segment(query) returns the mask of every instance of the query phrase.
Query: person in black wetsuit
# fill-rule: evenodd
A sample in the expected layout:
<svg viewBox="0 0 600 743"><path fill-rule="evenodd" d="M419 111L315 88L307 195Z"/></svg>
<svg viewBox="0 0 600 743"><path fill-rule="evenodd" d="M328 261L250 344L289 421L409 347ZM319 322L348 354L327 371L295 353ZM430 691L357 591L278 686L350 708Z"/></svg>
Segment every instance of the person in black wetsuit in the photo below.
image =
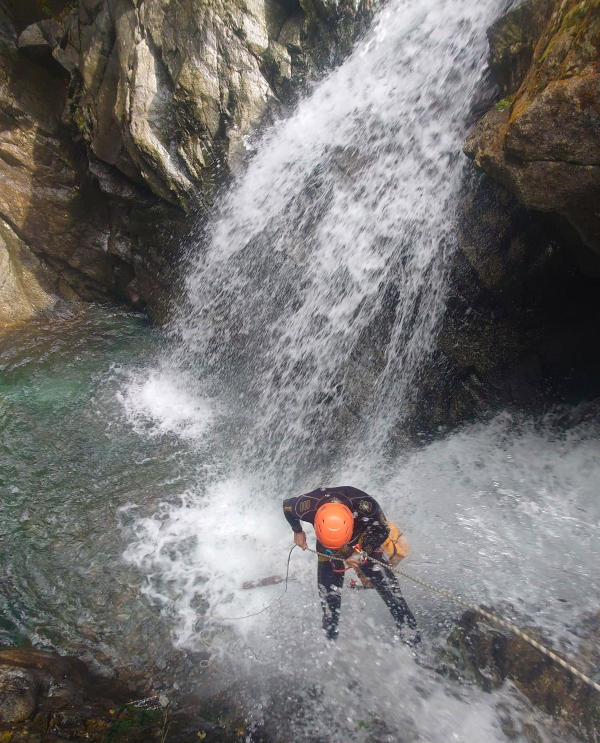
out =
<svg viewBox="0 0 600 743"><path fill-rule="evenodd" d="M357 568L368 578L389 609L402 636L405 632L406 627L413 631L412 636L404 641L414 645L420 641L415 619L402 595L397 579L391 570L362 558L360 552L382 559L377 550L388 537L389 529L386 519L377 501L365 492L349 486L318 489L302 495L284 500L283 505L284 514L294 533L294 542L303 549L307 549L306 536L300 522L304 521L315 525L318 557L317 576L320 600L323 612L323 627L329 639L335 640L337 636L345 564Z"/></svg>

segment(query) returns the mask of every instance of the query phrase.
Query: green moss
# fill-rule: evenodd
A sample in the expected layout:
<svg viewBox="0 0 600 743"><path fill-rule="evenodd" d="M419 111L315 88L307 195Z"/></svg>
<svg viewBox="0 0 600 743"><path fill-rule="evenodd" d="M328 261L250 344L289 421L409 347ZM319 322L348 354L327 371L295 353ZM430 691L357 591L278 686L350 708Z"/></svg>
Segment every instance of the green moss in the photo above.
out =
<svg viewBox="0 0 600 743"><path fill-rule="evenodd" d="M568 28L578 23L585 15L587 11L587 4L585 1L580 3L573 8L566 14L562 24L562 28Z"/></svg>
<svg viewBox="0 0 600 743"><path fill-rule="evenodd" d="M141 709L128 705L119 710L118 715L111 725L104 740L104 743L116 743L120 741L147 740L153 737L157 737L164 726L159 724L163 718L163 714L160 710L148 709L150 710ZM151 735L154 730L155 735Z"/></svg>
<svg viewBox="0 0 600 743"><path fill-rule="evenodd" d="M52 0L40 0L40 9L42 14L47 18L52 18L57 20L61 20L67 16L70 12L79 6L79 0Z"/></svg>
<svg viewBox="0 0 600 743"><path fill-rule="evenodd" d="M549 62L555 66L560 65L568 58L577 60L579 68L594 61L597 57L600 44L600 0L583 0L574 5L562 18L558 26L551 35L539 60L538 67ZM555 59L550 59L557 48L560 50Z"/></svg>
<svg viewBox="0 0 600 743"><path fill-rule="evenodd" d="M505 98L496 103L495 107L497 111L502 112L506 110L511 108L512 104L512 98Z"/></svg>
<svg viewBox="0 0 600 743"><path fill-rule="evenodd" d="M73 109L72 119L78 131L83 139L89 140L90 137L88 128L88 124L87 119L82 109L79 105L75 105Z"/></svg>

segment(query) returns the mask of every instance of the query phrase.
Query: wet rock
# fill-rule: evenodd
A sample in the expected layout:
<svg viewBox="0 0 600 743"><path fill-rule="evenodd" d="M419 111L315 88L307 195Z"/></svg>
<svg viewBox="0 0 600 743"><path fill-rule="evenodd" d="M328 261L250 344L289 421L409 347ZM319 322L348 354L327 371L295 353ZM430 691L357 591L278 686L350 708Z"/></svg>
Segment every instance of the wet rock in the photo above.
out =
<svg viewBox="0 0 600 743"><path fill-rule="evenodd" d="M318 64L326 31L327 62L331 62L372 11L369 4L323 2L317 9L311 5L263 0L248 3L226 0L210 3L173 3L169 0L152 0L137 7L120 0L112 10L107 1L83 5L67 27L65 49L80 49L70 112L95 156L137 181L144 182L159 196L187 209L199 199L210 200L225 170L238 168L245 155L244 138L291 93L293 86L303 81Z"/></svg>
<svg viewBox="0 0 600 743"><path fill-rule="evenodd" d="M231 702L224 706L214 699L207 702L191 696L177 699L174 693L167 694L162 690L148 697L143 688L132 686L123 680L109 680L96 676L78 659L38 650L19 648L0 648L0 740L28 743L56 743L67 740L83 740L101 743L147 743L154 740L175 743L187 743L191 740L205 740L226 743L240 740L240 716L233 711L235 707Z"/></svg>
<svg viewBox="0 0 600 743"><path fill-rule="evenodd" d="M4 668L0 667L0 721L6 723L17 723L22 722L32 717L36 708L37 686L36 681L32 673L18 668Z"/></svg>
<svg viewBox="0 0 600 743"><path fill-rule="evenodd" d="M41 263L14 231L9 224L0 219L0 327L20 322L26 320L34 314L39 314L54 307L57 299L49 286L45 288L42 284L44 273Z"/></svg>
<svg viewBox="0 0 600 743"><path fill-rule="evenodd" d="M549 406L593 400L600 395L600 350L593 341L600 318L600 279L581 268L578 237L564 220L524 208L507 189L474 169L466 177L458 208L457 250L453 256L449 274L446 310L439 329L437 346L419 380L408 423L404 428L414 439L475 418L487 416L499 409L514 406L535 416L546 413Z"/></svg>
<svg viewBox="0 0 600 743"><path fill-rule="evenodd" d="M192 239L183 214L192 210L201 223L217 190L246 155L245 137L292 100L294 92L345 53L372 13L370 0L302 4L275 0L199 2L83 0L76 4L62 0L29 1L24 3L0 2L0 218L19 240L19 249L0 248L7 278L0 288L0 323L8 324L52 307L58 299L122 302L139 309L147 308L158 321L166 318L169 296L176 292L181 243Z"/></svg>
<svg viewBox="0 0 600 743"><path fill-rule="evenodd" d="M565 733L573 733L584 741L597 741L600 734L600 694L538 651L522 639L489 626L473 611L466 611L447 640L453 656L447 667L448 672L473 681L487 691L497 688L509 679L534 706L553 717ZM590 646L597 649L600 638L600 612L587 617L575 631L582 639L574 653L570 648L569 657L584 673L593 674L598 662L597 650L591 657L589 652ZM525 628L529 634L552 649L552 645L537 629ZM529 731L534 740L535 732Z"/></svg>
<svg viewBox="0 0 600 743"><path fill-rule="evenodd" d="M528 54L518 49L529 49L547 13L546 3L539 0L528 4L529 13L518 9L498 23L491 31L491 46L505 98L487 113L468 138L464 150L479 167L503 184L527 207L560 215L574 228L587 251L586 261L591 271L600 274L600 219L596 207L600 194L600 76L598 68L600 29L600 5L596 2L569 0L554 3L551 15L537 39L531 62L522 82L524 62ZM520 34L529 41L512 48L510 41Z"/></svg>
<svg viewBox="0 0 600 743"><path fill-rule="evenodd" d="M151 261L156 244L166 251L172 246L168 239L160 244L161 232L153 218L166 222L170 210L160 209L159 200L130 184L128 193L107 194L100 188L99 179L88 171L87 158L81 146L73 142L61 119L67 95L68 77L51 58L43 65L20 53L16 46L16 34L13 27L12 37L0 43L0 212L2 238L1 259L5 270L0 281L0 325L6 325L52 308L60 297L67 300L124 301L139 307L144 293L155 296L157 313L163 293L160 289L160 274L168 282L170 278L168 271L145 270L145 263Z"/></svg>
<svg viewBox="0 0 600 743"><path fill-rule="evenodd" d="M488 37L490 48L490 66L503 96L512 93L520 86L530 66L537 43L548 21L554 6L554 0L525 0L492 25L488 31Z"/></svg>
<svg viewBox="0 0 600 743"><path fill-rule="evenodd" d="M53 49L60 44L62 33L62 26L58 21L47 19L30 25L19 35L17 45L21 51L36 60L43 60L51 57Z"/></svg>

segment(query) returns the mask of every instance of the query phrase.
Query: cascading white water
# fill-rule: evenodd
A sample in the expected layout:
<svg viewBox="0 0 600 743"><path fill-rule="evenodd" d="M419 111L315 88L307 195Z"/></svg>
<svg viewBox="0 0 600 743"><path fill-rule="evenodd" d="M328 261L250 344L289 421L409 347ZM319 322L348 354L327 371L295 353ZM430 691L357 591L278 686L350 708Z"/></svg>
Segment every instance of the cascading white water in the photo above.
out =
<svg viewBox="0 0 600 743"><path fill-rule="evenodd" d="M503 605L522 619L535 619L556 637L563 636L568 608L578 601L577 616L592 609L599 516L588 483L600 474L593 433L586 429L570 440L556 440L551 430L519 429L506 416L386 463L380 448L392 424L401 421L419 371L432 349L445 295L445 267L454 245L454 202L464 162L461 152L469 106L486 64L486 29L500 10L500 0L392 0L380 13L369 36L296 109L261 138L244 174L234 183L209 229L207 245L191 251L186 303L174 325L173 341L159 368L132 379L122 395L127 414L142 431L180 436L196 447L200 465L196 485L142 518L134 506L123 513L132 541L126 556L148 575L146 593L173 616L174 639L179 646L196 649L210 645L215 667L207 672L215 685L229 672L241 680L238 690L254 722L288 725L290 740L504 740L494 705L520 706L509 690L490 696L455 687L415 666L408 651L389 642L390 617L374 597L347 593L338 648L328 648L321 634L313 564L307 555L292 555L293 582L283 603L256 617L237 621L274 599L280 588L241 591L242 583L283 571L291 536L280 509L283 496L323 484L353 484L374 494L413 542L412 570L482 601ZM457 611L406 585L406 594L422 626L435 637ZM558 550L569 556L569 569L547 559ZM561 589L568 572L571 587Z"/></svg>
<svg viewBox="0 0 600 743"><path fill-rule="evenodd" d="M444 305L444 257L453 251L455 196L464 161L461 152L467 112L482 73L486 51L484 30L499 9L497 0L479 3L394 1L382 11L370 35L351 56L304 100L290 118L278 124L261 140L247 170L228 193L209 232L208 246L192 257L187 286L188 306L177 324L180 357L215 375L219 396L234 395L236 405L251 421L248 435L241 446L290 466L298 460L298 452L330 451L357 429L362 432L402 418L418 370L432 347L436 325Z"/></svg>

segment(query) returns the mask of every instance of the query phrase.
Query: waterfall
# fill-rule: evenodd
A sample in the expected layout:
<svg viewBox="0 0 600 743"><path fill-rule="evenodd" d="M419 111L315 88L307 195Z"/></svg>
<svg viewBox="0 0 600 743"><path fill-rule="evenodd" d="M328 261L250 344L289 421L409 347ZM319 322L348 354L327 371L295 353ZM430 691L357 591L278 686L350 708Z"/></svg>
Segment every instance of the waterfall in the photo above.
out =
<svg viewBox="0 0 600 743"><path fill-rule="evenodd" d="M240 575L250 579L272 569L273 549L283 557L289 534L281 516L281 497L344 477L368 491L385 482L383 444L390 428L402 420L420 370L434 346L436 330L444 308L446 267L455 247L454 207L465 159L461 152L469 109L486 65L487 44L485 31L498 12L498 0L392 0L380 10L372 29L343 64L329 74L292 112L253 143L247 168L224 196L203 244L189 246L185 299L173 322L171 339L158 367L132 380L123 398L131 421L152 421L153 431L174 433L191 443L201 463L197 487L182 494L180 503L165 502L157 515L139 520L129 556L151 575L148 591L157 601L166 601L177 585L179 612L178 642L195 644L203 625L194 608L201 594L217 614L233 614L226 605L232 594L252 605L252 597L237 595ZM180 544L193 544L189 565L211 566L199 590L197 570L182 565ZM198 531L212 535L198 545Z"/></svg>
<svg viewBox="0 0 600 743"><path fill-rule="evenodd" d="M247 169L226 195L202 248L192 247L186 284L187 303L176 322L179 361L199 372L205 392L226 400L244 419L245 438L238 446L252 461L259 457L277 461L279 470L318 459L323 461L350 443L374 436L380 447L389 426L401 422L414 392L418 373L435 343L435 333L444 308L445 268L455 246L454 209L464 161L461 150L469 107L485 66L487 47L484 30L497 13L498 0L479 3L395 0L382 10L371 32L348 59L301 102L290 117L274 126L256 145Z"/></svg>

